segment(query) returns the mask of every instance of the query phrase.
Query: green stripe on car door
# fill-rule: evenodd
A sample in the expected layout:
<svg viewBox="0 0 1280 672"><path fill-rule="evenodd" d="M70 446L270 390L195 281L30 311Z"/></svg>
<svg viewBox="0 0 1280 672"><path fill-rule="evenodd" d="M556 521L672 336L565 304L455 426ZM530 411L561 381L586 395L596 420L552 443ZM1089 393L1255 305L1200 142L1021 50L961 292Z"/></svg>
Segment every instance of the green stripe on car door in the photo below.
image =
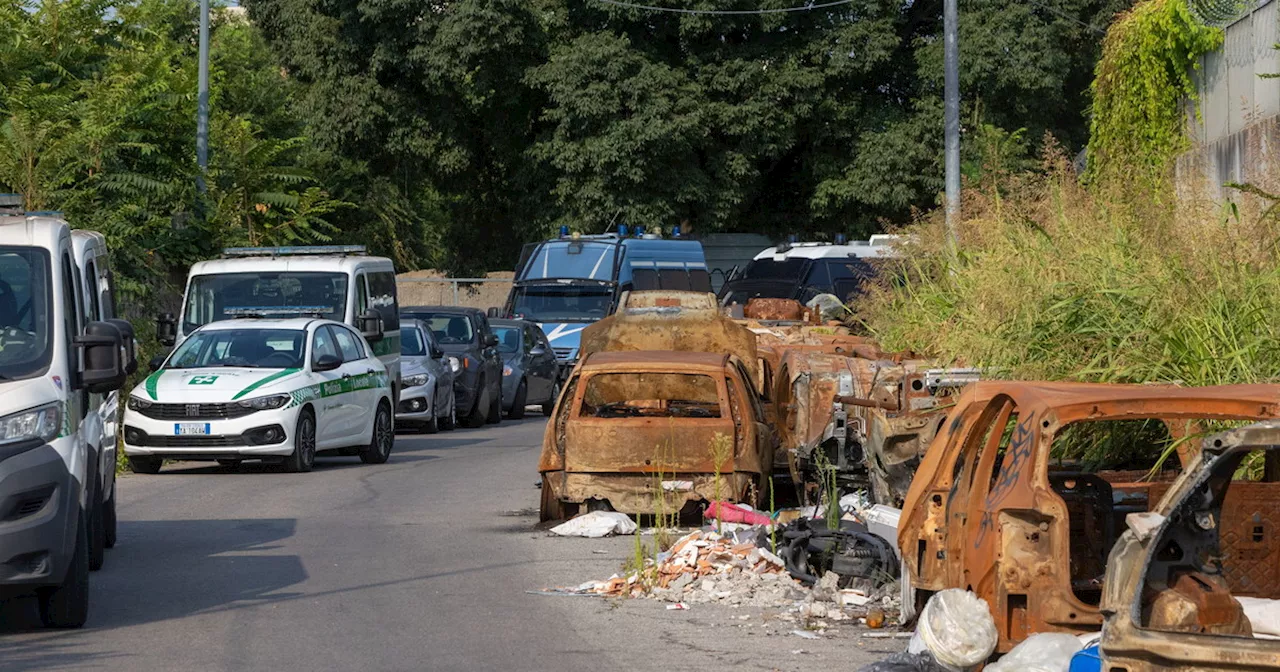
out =
<svg viewBox="0 0 1280 672"><path fill-rule="evenodd" d="M283 377L294 374L301 370L297 368L285 369L262 379L248 386L235 395L231 400L237 400L264 385L277 380Z"/></svg>

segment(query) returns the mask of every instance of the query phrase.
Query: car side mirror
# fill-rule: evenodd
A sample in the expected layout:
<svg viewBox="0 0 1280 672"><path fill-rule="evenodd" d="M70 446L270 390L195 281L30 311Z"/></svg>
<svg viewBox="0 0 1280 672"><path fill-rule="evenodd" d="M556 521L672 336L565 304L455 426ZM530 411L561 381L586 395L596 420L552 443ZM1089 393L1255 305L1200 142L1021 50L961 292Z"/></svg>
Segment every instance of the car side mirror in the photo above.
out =
<svg viewBox="0 0 1280 672"><path fill-rule="evenodd" d="M547 350L544 346L540 345L536 345L530 350L530 354L534 356L541 356L547 354Z"/></svg>
<svg viewBox="0 0 1280 672"><path fill-rule="evenodd" d="M123 340L119 329L109 322L94 321L86 325L84 334L75 339L75 344L81 349L83 370L80 377L80 382L90 393L103 394L119 389L125 382L127 376L122 351Z"/></svg>
<svg viewBox="0 0 1280 672"><path fill-rule="evenodd" d="M363 337L370 343L374 343L382 339L384 335L384 327L382 318L378 311L370 309L361 314L359 318L360 327Z"/></svg>
<svg viewBox="0 0 1280 672"><path fill-rule="evenodd" d="M500 315L500 309L497 307L489 307L486 311L487 317L492 318L498 318Z"/></svg>
<svg viewBox="0 0 1280 672"><path fill-rule="evenodd" d="M431 350L431 359L442 359L444 355L443 351L438 348L433 347Z"/></svg>
<svg viewBox="0 0 1280 672"><path fill-rule="evenodd" d="M166 359L166 355L156 355L150 359L148 364L150 372L154 372L160 369Z"/></svg>
<svg viewBox="0 0 1280 672"><path fill-rule="evenodd" d="M156 340L162 345L171 347L176 343L177 325L177 318L171 313L161 313L156 320Z"/></svg>
<svg viewBox="0 0 1280 672"><path fill-rule="evenodd" d="M124 363L124 368L126 375L133 375L138 369L137 349L135 333L131 324L125 320L121 319L110 319L105 321L115 326L120 331L122 339L122 356Z"/></svg>
<svg viewBox="0 0 1280 672"><path fill-rule="evenodd" d="M330 354L323 354L313 363L312 370L315 372L324 372L333 370L339 368L342 364L342 360L337 356Z"/></svg>
<svg viewBox="0 0 1280 672"><path fill-rule="evenodd" d="M484 345L487 347L495 347L499 345L499 341L496 335L493 334L489 334L484 337Z"/></svg>

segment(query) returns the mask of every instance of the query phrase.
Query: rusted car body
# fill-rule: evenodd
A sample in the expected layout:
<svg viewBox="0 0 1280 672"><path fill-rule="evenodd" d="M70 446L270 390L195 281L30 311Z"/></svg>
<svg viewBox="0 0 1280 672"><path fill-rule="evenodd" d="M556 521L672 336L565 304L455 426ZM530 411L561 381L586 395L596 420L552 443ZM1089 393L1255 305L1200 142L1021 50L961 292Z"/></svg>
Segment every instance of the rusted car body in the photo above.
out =
<svg viewBox="0 0 1280 672"><path fill-rule="evenodd" d="M899 507L925 449L946 417L950 395L977 375L972 371L927 370L928 362L847 356L826 346L781 346L782 353L774 380L773 398L780 442L779 456L796 483L818 483L817 471L825 465L835 469L842 490L869 488L875 501Z"/></svg>
<svg viewBox="0 0 1280 672"><path fill-rule="evenodd" d="M1280 670L1280 640L1256 638L1260 632L1274 636L1280 625L1274 618L1250 622L1241 598L1265 608L1280 596L1280 559L1266 543L1280 525L1280 422L1268 421L1210 437L1203 442L1203 459L1195 460L1150 514L1135 514L1110 556L1101 608L1107 619L1100 646L1107 669L1132 672L1234 670ZM1255 543L1255 548L1245 548L1243 538ZM1255 469L1247 468L1252 457Z"/></svg>
<svg viewBox="0 0 1280 672"><path fill-rule="evenodd" d="M929 595L945 588L971 589L989 603L999 631L998 651L1004 652L1033 633L1054 631L1076 633L1098 630L1104 617L1098 606L1104 586L1106 559L1128 514L1146 512L1167 491L1177 471L1198 459L1194 438L1225 423L1277 417L1280 386L1261 385L1190 388L1069 383L979 382L967 386L923 459L905 500L898 541L905 577L916 596L904 608L922 605ZM1223 552L1243 558L1271 554L1268 582L1280 579L1275 559L1280 548L1270 534L1234 534L1223 542ZM1079 450L1100 463L1144 461L1138 468L1096 468L1073 456ZM1229 500L1223 520L1250 520L1252 501L1240 501L1237 512ZM1166 459L1149 458L1152 446Z"/></svg>
<svg viewBox="0 0 1280 672"><path fill-rule="evenodd" d="M539 469L542 475L542 520L559 519L573 515L581 508L607 507L629 514L675 514L689 504L720 499L757 505L764 501L774 441L753 390L751 376L741 358L724 353L647 351L643 352L598 352L590 355L573 371L545 433Z"/></svg>

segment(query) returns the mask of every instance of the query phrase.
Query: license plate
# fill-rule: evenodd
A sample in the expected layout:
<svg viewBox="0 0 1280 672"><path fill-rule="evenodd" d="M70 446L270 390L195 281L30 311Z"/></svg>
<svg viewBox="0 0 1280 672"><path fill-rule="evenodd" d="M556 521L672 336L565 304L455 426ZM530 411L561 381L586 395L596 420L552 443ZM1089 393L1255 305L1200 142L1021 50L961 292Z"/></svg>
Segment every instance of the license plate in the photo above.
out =
<svg viewBox="0 0 1280 672"><path fill-rule="evenodd" d="M197 435L210 435L210 423L175 423L174 428L174 434L178 436Z"/></svg>

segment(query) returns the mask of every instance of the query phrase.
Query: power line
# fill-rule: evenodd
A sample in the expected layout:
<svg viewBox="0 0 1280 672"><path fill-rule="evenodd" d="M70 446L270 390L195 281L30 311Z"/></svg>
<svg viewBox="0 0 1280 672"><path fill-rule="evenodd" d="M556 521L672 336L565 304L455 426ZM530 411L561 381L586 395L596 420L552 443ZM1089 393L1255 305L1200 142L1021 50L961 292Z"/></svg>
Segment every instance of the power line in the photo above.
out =
<svg viewBox="0 0 1280 672"><path fill-rule="evenodd" d="M711 15L758 15L808 11L849 4L856 0L838 0L831 2L783 8L751 10L704 10L651 6L626 2L619 0L594 0L597 2L627 8L661 12L688 14Z"/></svg>

